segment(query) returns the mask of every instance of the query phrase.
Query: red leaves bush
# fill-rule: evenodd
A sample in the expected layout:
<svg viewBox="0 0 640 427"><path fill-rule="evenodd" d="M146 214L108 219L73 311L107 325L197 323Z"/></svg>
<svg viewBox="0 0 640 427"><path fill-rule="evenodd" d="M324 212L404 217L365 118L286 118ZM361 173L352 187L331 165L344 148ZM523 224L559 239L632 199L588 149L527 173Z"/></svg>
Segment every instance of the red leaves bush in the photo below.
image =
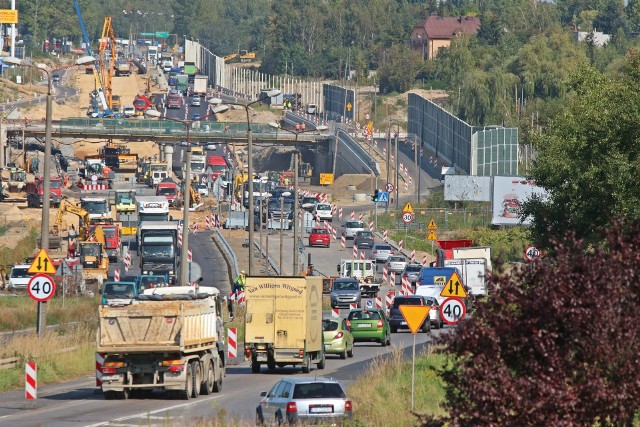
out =
<svg viewBox="0 0 640 427"><path fill-rule="evenodd" d="M422 425L480 426L577 425L590 426L596 424L630 425L640 405L640 226L626 232L617 226L606 235L606 243L601 249L588 248L570 238L555 246L554 255L532 269L528 268L491 278L490 298L478 304L473 317L463 322L457 332L443 338L454 362L442 375L446 385L446 408L449 414L446 419L422 419Z"/></svg>

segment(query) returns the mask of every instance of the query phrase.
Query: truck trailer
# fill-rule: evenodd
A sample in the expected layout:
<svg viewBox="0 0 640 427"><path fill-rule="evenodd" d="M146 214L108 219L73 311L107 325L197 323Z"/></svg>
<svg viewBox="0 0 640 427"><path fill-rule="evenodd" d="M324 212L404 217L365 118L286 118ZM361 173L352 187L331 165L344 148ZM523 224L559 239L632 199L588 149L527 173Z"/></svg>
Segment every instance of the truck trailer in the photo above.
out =
<svg viewBox="0 0 640 427"><path fill-rule="evenodd" d="M104 358L101 370L102 391L106 399L128 399L132 390L145 390L162 389L167 391L169 398L185 400L221 391L226 364L224 351L220 296L218 289L211 287L160 287L146 290L129 305L115 306L104 305L99 308L99 326L97 350Z"/></svg>
<svg viewBox="0 0 640 427"><path fill-rule="evenodd" d="M252 276L246 278L245 291L246 306L245 323L245 358L251 361L252 373L259 373L262 364L266 364L269 370L288 365L301 366L304 373L310 372L311 364L315 363L318 369L324 369L325 359L322 325L322 284L316 280L308 281L303 277Z"/></svg>

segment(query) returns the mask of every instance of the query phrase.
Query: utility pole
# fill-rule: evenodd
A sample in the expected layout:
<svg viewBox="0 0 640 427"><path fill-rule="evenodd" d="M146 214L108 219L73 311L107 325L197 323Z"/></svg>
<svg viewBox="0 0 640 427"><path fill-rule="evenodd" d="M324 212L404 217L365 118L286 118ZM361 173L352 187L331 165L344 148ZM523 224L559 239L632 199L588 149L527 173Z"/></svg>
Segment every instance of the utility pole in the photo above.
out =
<svg viewBox="0 0 640 427"><path fill-rule="evenodd" d="M388 183L390 182L390 147L391 127L390 122L389 120L388 125L386 139L386 178L385 189L387 184ZM390 201L387 203L385 209L388 213Z"/></svg>
<svg viewBox="0 0 640 427"><path fill-rule="evenodd" d="M399 182L398 163L399 165L398 156L398 152L399 130L399 126L397 126L397 127L394 140L395 144L395 157L394 161L395 175L396 207L396 211L398 210L399 206Z"/></svg>
<svg viewBox="0 0 640 427"><path fill-rule="evenodd" d="M418 145L417 140L414 139L413 143L414 147L414 170L415 170L417 174L416 179L419 180L420 173L420 169L418 167ZM420 200L418 183L416 181L415 186L416 204L420 203Z"/></svg>

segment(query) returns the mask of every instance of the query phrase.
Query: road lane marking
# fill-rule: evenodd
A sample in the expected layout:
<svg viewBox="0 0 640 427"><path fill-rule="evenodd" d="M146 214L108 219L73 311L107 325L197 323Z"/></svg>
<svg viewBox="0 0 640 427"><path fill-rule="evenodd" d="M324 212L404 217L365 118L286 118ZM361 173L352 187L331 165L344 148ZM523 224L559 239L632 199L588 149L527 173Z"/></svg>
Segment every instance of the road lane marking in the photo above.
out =
<svg viewBox="0 0 640 427"><path fill-rule="evenodd" d="M149 415L157 414L165 411L169 411L181 408L192 406L200 403L210 401L223 396L221 395L216 395L208 398L195 400L191 402L181 404L163 408L151 411L147 411L140 413L128 416L122 417L109 421L93 424L88 425L84 427L96 427L100 426L113 425L112 422L119 422L126 421L131 419L145 417L145 418Z"/></svg>

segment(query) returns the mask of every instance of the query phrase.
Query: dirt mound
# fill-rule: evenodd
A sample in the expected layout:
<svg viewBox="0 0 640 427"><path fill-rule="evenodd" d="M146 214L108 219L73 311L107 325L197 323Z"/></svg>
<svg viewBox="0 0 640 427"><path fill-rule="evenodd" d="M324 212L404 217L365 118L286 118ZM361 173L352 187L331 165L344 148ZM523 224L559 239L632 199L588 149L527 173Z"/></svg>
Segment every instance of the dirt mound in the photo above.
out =
<svg viewBox="0 0 640 427"><path fill-rule="evenodd" d="M22 211L14 204L0 204L0 219L5 222L9 222L22 221L23 217Z"/></svg>
<svg viewBox="0 0 640 427"><path fill-rule="evenodd" d="M270 171L287 171L291 170L292 148L278 147L269 147L258 152L254 157L254 167L257 172Z"/></svg>

